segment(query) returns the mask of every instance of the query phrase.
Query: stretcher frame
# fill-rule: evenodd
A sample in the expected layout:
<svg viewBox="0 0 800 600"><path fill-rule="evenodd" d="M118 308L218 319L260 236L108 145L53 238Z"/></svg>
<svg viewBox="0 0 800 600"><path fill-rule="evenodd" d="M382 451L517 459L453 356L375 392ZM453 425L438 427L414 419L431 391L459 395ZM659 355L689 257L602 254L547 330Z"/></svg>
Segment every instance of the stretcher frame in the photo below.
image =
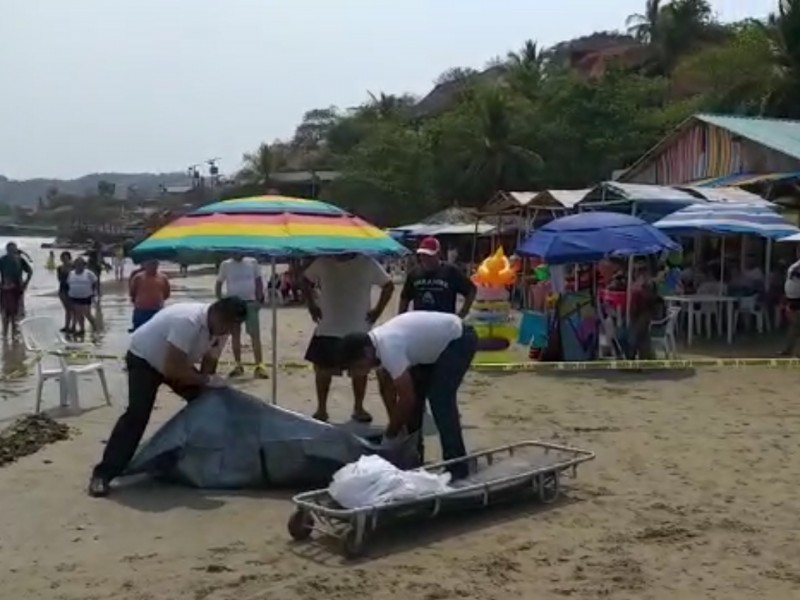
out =
<svg viewBox="0 0 800 600"><path fill-rule="evenodd" d="M326 488L305 492L292 497L295 511L287 523L289 533L295 541L306 541L315 530L324 536L336 538L345 557L355 558L362 554L368 538L383 524L390 520L421 518L434 518L443 513L471 508L484 509L504 500L529 494L546 504L554 502L560 497L562 476L568 473L575 477L578 465L596 458L593 452L572 447L544 442L530 440L469 454L464 457L423 466L422 470L439 473L456 464L467 463L470 473L478 473L481 463L490 466L503 456L513 456L523 449L541 448L546 455L552 452L564 454L564 459L546 465L534 466L528 471L488 481L455 487L447 492L371 506L350 509L342 508L331 498Z"/></svg>

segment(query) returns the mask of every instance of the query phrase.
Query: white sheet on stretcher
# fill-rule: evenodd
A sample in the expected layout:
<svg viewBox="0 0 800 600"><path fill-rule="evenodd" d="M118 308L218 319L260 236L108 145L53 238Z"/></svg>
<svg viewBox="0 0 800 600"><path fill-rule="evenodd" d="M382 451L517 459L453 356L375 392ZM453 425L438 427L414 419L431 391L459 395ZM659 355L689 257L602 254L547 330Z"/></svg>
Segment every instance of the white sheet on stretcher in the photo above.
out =
<svg viewBox="0 0 800 600"><path fill-rule="evenodd" d="M328 489L330 496L344 508L359 508L385 504L400 500L413 499L449 491L450 473L436 474L423 471L403 471L377 455L361 456L358 461L348 464L335 473Z"/></svg>

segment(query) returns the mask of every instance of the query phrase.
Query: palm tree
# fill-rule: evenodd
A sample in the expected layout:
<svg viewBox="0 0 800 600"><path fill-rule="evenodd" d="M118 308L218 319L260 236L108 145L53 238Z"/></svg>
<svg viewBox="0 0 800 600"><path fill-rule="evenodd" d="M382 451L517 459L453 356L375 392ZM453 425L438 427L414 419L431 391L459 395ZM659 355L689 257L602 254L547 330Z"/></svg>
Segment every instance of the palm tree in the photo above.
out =
<svg viewBox="0 0 800 600"><path fill-rule="evenodd" d="M800 117L800 0L780 0L777 15L771 15L768 22L769 31L772 39L775 64L779 81L778 89L771 107L772 111L778 116L790 117Z"/></svg>
<svg viewBox="0 0 800 600"><path fill-rule="evenodd" d="M475 183L474 188L484 194L489 194L501 189L511 187L532 177L533 172L541 166L543 160L536 152L518 143L514 118L517 110L508 102L506 95L501 88L493 87L477 90L472 100L474 115L477 120L478 135L476 141L476 147L469 151L472 156L467 171L467 177Z"/></svg>
<svg viewBox="0 0 800 600"><path fill-rule="evenodd" d="M399 96L391 94L386 94L382 92L376 95L368 91L369 100L365 105L361 107L359 114L365 117L377 119L387 119L402 115L402 112L412 107L416 102L412 96L408 95Z"/></svg>
<svg viewBox="0 0 800 600"><path fill-rule="evenodd" d="M708 42L720 42L723 38L723 28L714 22L712 9L708 0L674 0L669 4L663 7L666 21L665 42L672 55L684 54L694 49L700 44Z"/></svg>
<svg viewBox="0 0 800 600"><path fill-rule="evenodd" d="M507 65L510 85L523 95L530 98L536 95L544 78L547 59L545 52L533 40L527 40L521 49L517 52L509 52L507 56Z"/></svg>
<svg viewBox="0 0 800 600"><path fill-rule="evenodd" d="M243 154L243 167L238 173L236 177L239 182L246 185L263 186L269 186L272 174L285 165L285 158L278 149L273 149L268 143L262 143L255 152Z"/></svg>
<svg viewBox="0 0 800 600"><path fill-rule="evenodd" d="M517 52L509 52L507 58L510 65L514 66L539 68L543 65L544 59L544 55L534 40L526 40L522 48Z"/></svg>
<svg viewBox="0 0 800 600"><path fill-rule="evenodd" d="M680 58L704 42L718 40L723 30L712 21L713 13L708 0L673 0L665 5L659 0L646 0L645 13L630 15L626 21L628 31L635 39L649 47L654 67L662 74L669 73Z"/></svg>
<svg viewBox="0 0 800 600"><path fill-rule="evenodd" d="M661 0L646 0L645 10L644 13L636 13L629 16L626 20L626 26L629 33L637 40L644 44L653 44L658 38L661 24L660 20L661 14Z"/></svg>

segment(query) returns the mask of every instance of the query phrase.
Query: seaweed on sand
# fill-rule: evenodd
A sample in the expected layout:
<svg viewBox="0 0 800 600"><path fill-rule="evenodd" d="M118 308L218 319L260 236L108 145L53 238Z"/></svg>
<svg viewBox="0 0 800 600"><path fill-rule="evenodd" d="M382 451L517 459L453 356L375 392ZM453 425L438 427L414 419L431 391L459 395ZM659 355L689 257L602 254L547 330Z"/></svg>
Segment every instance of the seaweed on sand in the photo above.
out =
<svg viewBox="0 0 800 600"><path fill-rule="evenodd" d="M19 458L33 454L48 444L68 439L69 435L69 427L43 414L37 415L28 415L19 419L0 433L0 467L14 462Z"/></svg>

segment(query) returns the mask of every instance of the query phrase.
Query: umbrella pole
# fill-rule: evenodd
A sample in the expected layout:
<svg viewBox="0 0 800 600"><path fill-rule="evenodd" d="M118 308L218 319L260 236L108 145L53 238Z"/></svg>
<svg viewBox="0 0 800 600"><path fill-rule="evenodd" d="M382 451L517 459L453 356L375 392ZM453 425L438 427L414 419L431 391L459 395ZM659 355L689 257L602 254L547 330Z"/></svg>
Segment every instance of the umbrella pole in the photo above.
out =
<svg viewBox="0 0 800 600"><path fill-rule="evenodd" d="M278 302L277 298L276 279L276 257L271 257L271 271L270 276L271 286L270 290L272 313L271 327L272 357L272 404L277 405L277 385L278 363L277 352L277 306Z"/></svg>
<svg viewBox="0 0 800 600"><path fill-rule="evenodd" d="M764 291L769 293L770 283L770 279L772 256L772 239L767 237L766 243L765 254L764 277Z"/></svg>
<svg viewBox="0 0 800 600"><path fill-rule="evenodd" d="M631 308L632 290L634 266L634 256L628 256L627 275L626 299L625 310L625 324L627 328L630 328L631 318Z"/></svg>

